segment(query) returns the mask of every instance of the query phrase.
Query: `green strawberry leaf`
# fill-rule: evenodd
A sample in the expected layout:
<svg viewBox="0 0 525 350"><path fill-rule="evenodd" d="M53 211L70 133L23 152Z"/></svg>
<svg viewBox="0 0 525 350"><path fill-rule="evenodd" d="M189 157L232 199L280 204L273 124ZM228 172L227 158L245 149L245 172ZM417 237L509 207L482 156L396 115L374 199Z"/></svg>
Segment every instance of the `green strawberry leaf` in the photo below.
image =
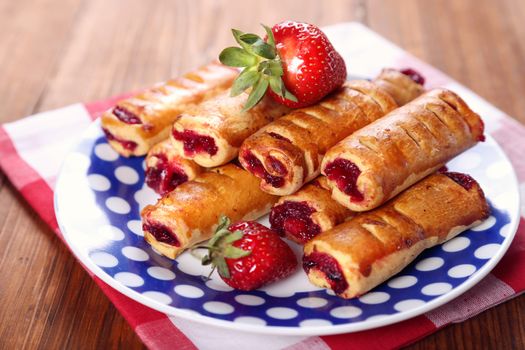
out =
<svg viewBox="0 0 525 350"><path fill-rule="evenodd" d="M231 220L226 215L222 214L221 214L219 218L219 222L217 228L216 227L216 232L224 229L229 227L231 223Z"/></svg>
<svg viewBox="0 0 525 350"><path fill-rule="evenodd" d="M224 250L224 257L227 258L234 259L238 259L247 256L251 254L251 251L244 250L240 248L230 245L228 245Z"/></svg>
<svg viewBox="0 0 525 350"><path fill-rule="evenodd" d="M230 272L224 257L219 256L221 257L216 257L214 260L214 264L217 268L220 275L221 276L225 278L230 278Z"/></svg>
<svg viewBox="0 0 525 350"><path fill-rule="evenodd" d="M219 58L220 62L227 66L236 67L244 67L251 66L257 63L257 58L253 55L249 53L241 48L235 47L227 47L220 53Z"/></svg>
<svg viewBox="0 0 525 350"><path fill-rule="evenodd" d="M225 238L224 240L224 244L230 244L242 238L243 236L243 232L239 230L236 230Z"/></svg>
<svg viewBox="0 0 525 350"><path fill-rule="evenodd" d="M230 96L234 97L240 94L248 88L254 85L260 77L260 73L255 70L250 68L245 68L241 73L234 81L231 89Z"/></svg>
<svg viewBox="0 0 525 350"><path fill-rule="evenodd" d="M272 46L275 46L275 41L273 33L271 29L267 26L263 24L261 24L265 30L267 35L267 43Z"/></svg>
<svg viewBox="0 0 525 350"><path fill-rule="evenodd" d="M259 41L255 42L252 46L252 51L257 55L267 59L275 59L276 55L276 51L274 47L265 42L261 39Z"/></svg>
<svg viewBox="0 0 525 350"><path fill-rule="evenodd" d="M281 78L280 77L272 76L267 80L269 80L269 84L272 91L276 94L284 98L284 92L283 87L284 89L284 83L283 83Z"/></svg>
<svg viewBox="0 0 525 350"><path fill-rule="evenodd" d="M263 77L260 77L260 78L255 85L250 94L243 109L244 112L250 109L258 103L263 97L267 89L269 84L268 80Z"/></svg>
<svg viewBox="0 0 525 350"><path fill-rule="evenodd" d="M253 45L254 44L258 41L262 41L262 40L258 35L250 33L246 33L239 36L239 40L249 45Z"/></svg>

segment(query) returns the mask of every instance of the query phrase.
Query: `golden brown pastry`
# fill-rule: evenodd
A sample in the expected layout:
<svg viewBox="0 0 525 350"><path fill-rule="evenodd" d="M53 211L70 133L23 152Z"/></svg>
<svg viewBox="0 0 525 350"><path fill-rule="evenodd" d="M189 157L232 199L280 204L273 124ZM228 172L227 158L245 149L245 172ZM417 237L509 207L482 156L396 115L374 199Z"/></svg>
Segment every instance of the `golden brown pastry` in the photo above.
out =
<svg viewBox="0 0 525 350"><path fill-rule="evenodd" d="M335 201L331 197L331 190L324 176L320 176L291 195L281 197L271 210L269 219L272 229L289 239L299 244L304 244L318 234L328 230L352 217L354 213Z"/></svg>
<svg viewBox="0 0 525 350"><path fill-rule="evenodd" d="M101 118L102 127L110 145L120 154L127 157L145 155L153 145L167 138L172 125L177 116L194 103L198 103L214 95L230 86L238 71L214 62L184 75L183 77L160 84L137 95L121 101L114 107L104 113Z"/></svg>
<svg viewBox="0 0 525 350"><path fill-rule="evenodd" d="M184 183L165 195L154 205L146 206L141 213L145 240L149 243L158 251L169 258L174 259L184 250L211 237L217 225L218 220L221 215L227 215L233 222L241 220L254 220L269 212L272 205L276 202L277 198L264 192L259 189L257 178L237 165L229 164L202 173L193 180Z"/></svg>
<svg viewBox="0 0 525 350"><path fill-rule="evenodd" d="M262 127L288 112L288 108L275 102L271 97L266 96L254 107L246 111L242 111L248 97L248 93L244 92L232 98L229 91L225 91L199 105L198 107L179 116L174 124L171 136L171 140L180 153L204 167L213 167L222 165L232 160L237 156L239 148L244 140Z"/></svg>
<svg viewBox="0 0 525 350"><path fill-rule="evenodd" d="M476 225L489 216L489 208L482 191L477 182L468 175L457 173L444 173L431 175L408 189L381 207L371 211L358 214L352 219L328 231L321 233L306 244L304 250L303 266L312 284L331 289L342 298L352 298L363 294L396 274L409 264L425 249L442 243L454 237L468 228Z"/></svg>
<svg viewBox="0 0 525 350"><path fill-rule="evenodd" d="M483 138L483 123L479 116L471 110L459 96L447 89L434 89L377 121L357 131L340 142L327 152L322 163L322 173L326 175L333 190L332 195L335 200L353 211L363 211L375 208L416 182L440 168L449 160L474 145Z"/></svg>
<svg viewBox="0 0 525 350"><path fill-rule="evenodd" d="M172 144L170 140L166 139L151 148L145 160L146 169L145 172L145 181L147 185L161 195L171 191L181 184L189 180L193 180L202 170L200 166L191 160L184 158Z"/></svg>
<svg viewBox="0 0 525 350"><path fill-rule="evenodd" d="M398 106L394 99L377 81L382 81L383 76L388 73L383 72L374 82L362 81L353 81L345 83L342 88L330 95L317 105L293 111L281 118L269 124L247 139L240 148L239 159L244 168L261 178L261 188L269 193L280 195L288 195L294 193L305 183L312 180L319 175L321 160L327 150L348 135L388 113ZM422 87L399 71L388 71L390 85L397 85L402 89L409 83L418 87L407 89L407 93L411 91L413 99L422 92Z"/></svg>

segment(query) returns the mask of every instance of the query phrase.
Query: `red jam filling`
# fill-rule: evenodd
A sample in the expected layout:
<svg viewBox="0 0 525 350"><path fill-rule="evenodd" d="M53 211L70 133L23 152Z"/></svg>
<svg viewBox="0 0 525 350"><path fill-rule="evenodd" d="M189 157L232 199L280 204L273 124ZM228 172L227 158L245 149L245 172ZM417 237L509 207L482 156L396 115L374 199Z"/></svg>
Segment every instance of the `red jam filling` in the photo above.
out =
<svg viewBox="0 0 525 350"><path fill-rule="evenodd" d="M112 113L121 121L127 124L142 124L142 122L137 115L126 109L122 107L118 106L117 106L113 109Z"/></svg>
<svg viewBox="0 0 525 350"><path fill-rule="evenodd" d="M360 169L352 162L346 159L338 158L326 166L325 171L326 176L331 180L336 182L338 189L350 197L351 201L355 202L362 201L364 198L363 194L357 189L357 179L361 173Z"/></svg>
<svg viewBox="0 0 525 350"><path fill-rule="evenodd" d="M162 195L173 190L179 185L189 180L188 178L182 169L169 163L167 157L163 154L154 155L158 160L155 166L146 168L145 179L146 184L158 193Z"/></svg>
<svg viewBox="0 0 525 350"><path fill-rule="evenodd" d="M182 132L176 131L178 130L173 130L173 135L175 139L182 142L183 144L184 151L186 155L193 155L197 153L207 153L211 156L215 155L218 151L214 138L209 136L201 135L191 130L186 130Z"/></svg>
<svg viewBox="0 0 525 350"><path fill-rule="evenodd" d="M118 138L111 133L107 129L103 128L103 131L106 136L107 140L118 142L125 149L130 151L134 151L137 147L137 143L133 141L125 140Z"/></svg>
<svg viewBox="0 0 525 350"><path fill-rule="evenodd" d="M318 225L313 222L310 215L317 211L311 207L305 202L299 202L285 201L285 202L273 208L270 214L270 219L271 228L281 235L285 235L296 242L303 244L307 242L315 236L320 233L321 229Z"/></svg>
<svg viewBox="0 0 525 350"><path fill-rule="evenodd" d="M399 71L403 74L406 75L412 79L415 82L421 85L424 85L425 81L425 79L420 73L413 69L409 68Z"/></svg>
<svg viewBox="0 0 525 350"><path fill-rule="evenodd" d="M276 139L282 140L288 142L292 143L291 142L288 138L287 138L279 134L272 132L268 133L270 136Z"/></svg>
<svg viewBox="0 0 525 350"><path fill-rule="evenodd" d="M323 273L331 288L336 294L342 294L348 287L348 283L345 278L338 262L331 256L327 254L314 251L310 254L303 257L303 268L307 274L313 268L318 270Z"/></svg>
<svg viewBox="0 0 525 350"><path fill-rule="evenodd" d="M470 190L476 182L472 177L466 174L455 172L445 172L444 174L463 187L467 190Z"/></svg>
<svg viewBox="0 0 525 350"><path fill-rule="evenodd" d="M247 170L256 176L262 179L267 183L276 188L280 188L284 185L284 181L283 177L271 175L265 168L259 159L252 154L250 151L244 153L244 160L247 164ZM269 162L271 167L278 173L282 175L286 175L287 171L283 164L279 161L273 157L269 156Z"/></svg>
<svg viewBox="0 0 525 350"><path fill-rule="evenodd" d="M154 223L143 223L143 231L146 231L152 234L157 241L178 247L180 246L180 242L178 240L173 234L173 232L169 228L162 224Z"/></svg>
<svg viewBox="0 0 525 350"><path fill-rule="evenodd" d="M443 166L436 171L439 173L444 173L448 172L448 169L446 165Z"/></svg>

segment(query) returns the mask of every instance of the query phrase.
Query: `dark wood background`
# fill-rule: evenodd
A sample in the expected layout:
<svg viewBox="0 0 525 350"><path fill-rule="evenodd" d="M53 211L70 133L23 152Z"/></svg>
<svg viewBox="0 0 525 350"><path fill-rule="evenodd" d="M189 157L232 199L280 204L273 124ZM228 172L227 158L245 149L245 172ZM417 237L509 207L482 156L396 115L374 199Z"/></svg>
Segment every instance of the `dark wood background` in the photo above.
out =
<svg viewBox="0 0 525 350"><path fill-rule="evenodd" d="M334 0L268 1L219 1L61 0L0 0L0 122L12 121L34 113L81 101L92 101L150 85L155 82L167 79L216 57L220 49L232 42L229 27L259 32L259 23L272 24L285 19L302 20L321 25L353 20L362 22L415 55L442 70L520 121L525 123L525 0L397 1ZM0 348L143 348L140 340L55 235L34 213L0 172ZM476 349L525 348L525 297L521 296L462 323L450 326L412 345L411 349Z"/></svg>

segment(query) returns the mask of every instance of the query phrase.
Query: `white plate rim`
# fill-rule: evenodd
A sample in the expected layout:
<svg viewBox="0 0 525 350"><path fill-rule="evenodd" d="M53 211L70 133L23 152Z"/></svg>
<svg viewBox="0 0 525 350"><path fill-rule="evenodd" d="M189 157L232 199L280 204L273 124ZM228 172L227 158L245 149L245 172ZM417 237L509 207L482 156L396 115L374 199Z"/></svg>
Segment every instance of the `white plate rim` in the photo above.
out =
<svg viewBox="0 0 525 350"><path fill-rule="evenodd" d="M515 236L518 227L520 215L520 195L516 195L516 203L514 203L515 213L509 212L511 229L495 254L480 268L461 284L448 292L432 300L412 309L372 320L366 320L347 324L305 327L293 327L258 325L252 325L223 320L198 314L171 306L152 300L117 281L105 272L88 257L84 255L80 248L75 246L60 219L59 211L60 192L61 184L64 180L63 163L60 169L57 179L54 194L54 209L59 228L62 233L64 240L77 259L96 276L110 286L126 296L142 304L165 314L212 326L228 329L260 334L266 334L296 336L316 336L358 332L381 327L401 322L415 317L435 309L458 297L474 286L490 273L507 251ZM509 158L491 135L486 135L486 142L492 144L500 155L511 167L512 186L518 190L519 185L516 173ZM100 128L100 120L96 119L83 134L79 141L72 150L77 149L81 142L85 140L94 128Z"/></svg>

